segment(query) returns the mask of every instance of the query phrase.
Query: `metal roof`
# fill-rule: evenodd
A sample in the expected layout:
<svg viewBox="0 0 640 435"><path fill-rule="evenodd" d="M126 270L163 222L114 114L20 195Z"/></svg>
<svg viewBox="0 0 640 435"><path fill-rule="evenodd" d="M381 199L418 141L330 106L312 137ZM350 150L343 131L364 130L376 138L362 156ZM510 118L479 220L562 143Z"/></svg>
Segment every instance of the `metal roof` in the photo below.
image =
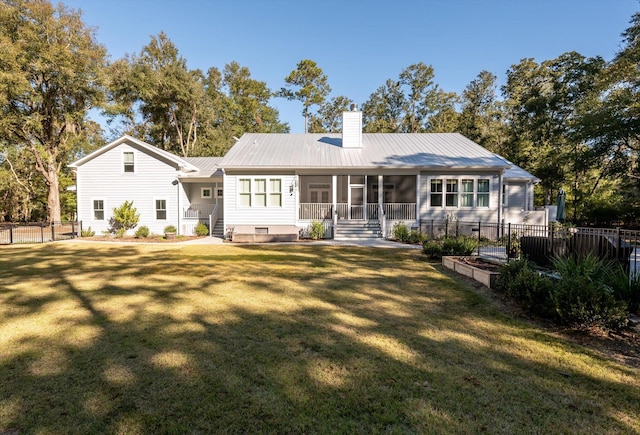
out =
<svg viewBox="0 0 640 435"><path fill-rule="evenodd" d="M198 168L199 171L195 173L189 173L182 176L185 177L210 177L214 175L218 176L222 176L222 171L218 165L218 164L222 159L222 157L185 157L182 159L194 166Z"/></svg>
<svg viewBox="0 0 640 435"><path fill-rule="evenodd" d="M501 158L458 133L426 133L422 134L388 133L362 134L362 148L342 149L341 134L272 134L250 133L244 135L219 162L219 166L226 169L243 168L392 168L426 168L504 169L512 166Z"/></svg>
<svg viewBox="0 0 640 435"><path fill-rule="evenodd" d="M530 181L534 183L539 183L541 180L527 171L511 162L502 156L497 156L506 162L511 167L505 171L503 177L505 180L518 181Z"/></svg>

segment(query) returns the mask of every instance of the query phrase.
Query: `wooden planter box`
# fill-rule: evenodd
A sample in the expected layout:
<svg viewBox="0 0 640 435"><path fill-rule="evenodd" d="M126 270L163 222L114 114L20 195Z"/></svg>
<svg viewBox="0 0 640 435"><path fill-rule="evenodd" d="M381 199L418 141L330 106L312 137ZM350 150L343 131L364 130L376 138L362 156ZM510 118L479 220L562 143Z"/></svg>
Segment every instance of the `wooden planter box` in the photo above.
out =
<svg viewBox="0 0 640 435"><path fill-rule="evenodd" d="M460 261L461 257L447 256L442 258L442 262L443 266L454 271L477 281L490 288L495 288L499 274L498 272L490 271L475 267Z"/></svg>

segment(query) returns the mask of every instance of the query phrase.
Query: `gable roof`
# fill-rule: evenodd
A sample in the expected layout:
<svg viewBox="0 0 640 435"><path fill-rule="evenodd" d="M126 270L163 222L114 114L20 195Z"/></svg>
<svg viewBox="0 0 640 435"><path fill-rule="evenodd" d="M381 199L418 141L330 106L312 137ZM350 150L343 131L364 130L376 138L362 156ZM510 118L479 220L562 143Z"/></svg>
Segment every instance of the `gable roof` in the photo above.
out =
<svg viewBox="0 0 640 435"><path fill-rule="evenodd" d="M424 133L420 134L388 133L362 134L362 148L342 148L342 134L278 134L250 133L244 135L231 149L218 165L224 169L245 168L265 169L280 168L385 168L507 169L512 165L459 133Z"/></svg>
<svg viewBox="0 0 640 435"><path fill-rule="evenodd" d="M183 159L194 166L198 168L199 172L196 174L187 174L183 177L189 178L190 177L210 177L214 175L218 176L222 176L222 171L219 167L219 163L222 159L222 157L185 157Z"/></svg>
<svg viewBox="0 0 640 435"><path fill-rule="evenodd" d="M70 168L76 168L114 148L124 143L131 143L143 149L149 153L163 158L177 165L180 170L187 172L193 172L198 171L198 168L184 159L169 152L156 147L126 134L93 152L69 165Z"/></svg>
<svg viewBox="0 0 640 435"><path fill-rule="evenodd" d="M505 171L503 177L505 180L516 181L529 181L535 184L539 183L541 180L532 174L503 157L501 156L497 156L510 165L510 168Z"/></svg>

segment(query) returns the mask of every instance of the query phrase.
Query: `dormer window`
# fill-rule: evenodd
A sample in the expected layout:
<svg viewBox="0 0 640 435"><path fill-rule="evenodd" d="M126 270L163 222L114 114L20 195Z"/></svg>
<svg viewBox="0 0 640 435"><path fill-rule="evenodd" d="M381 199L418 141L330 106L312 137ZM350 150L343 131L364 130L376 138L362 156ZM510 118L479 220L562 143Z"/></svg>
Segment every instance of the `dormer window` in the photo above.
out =
<svg viewBox="0 0 640 435"><path fill-rule="evenodd" d="M124 152L123 154L124 170L125 173L131 173L135 172L134 156L134 152Z"/></svg>

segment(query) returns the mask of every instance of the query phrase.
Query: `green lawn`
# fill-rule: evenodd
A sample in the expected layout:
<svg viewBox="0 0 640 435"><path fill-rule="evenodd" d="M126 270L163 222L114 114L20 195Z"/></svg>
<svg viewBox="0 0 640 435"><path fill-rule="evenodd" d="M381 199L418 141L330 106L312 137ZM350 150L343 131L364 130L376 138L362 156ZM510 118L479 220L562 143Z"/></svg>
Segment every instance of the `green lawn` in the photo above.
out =
<svg viewBox="0 0 640 435"><path fill-rule="evenodd" d="M640 370L624 366L500 313L464 282L443 274L421 259L417 250L332 247L311 244L246 246L115 245L92 242L0 247L0 432L39 433L198 433L227 432L316 433L625 433L640 432Z"/></svg>

